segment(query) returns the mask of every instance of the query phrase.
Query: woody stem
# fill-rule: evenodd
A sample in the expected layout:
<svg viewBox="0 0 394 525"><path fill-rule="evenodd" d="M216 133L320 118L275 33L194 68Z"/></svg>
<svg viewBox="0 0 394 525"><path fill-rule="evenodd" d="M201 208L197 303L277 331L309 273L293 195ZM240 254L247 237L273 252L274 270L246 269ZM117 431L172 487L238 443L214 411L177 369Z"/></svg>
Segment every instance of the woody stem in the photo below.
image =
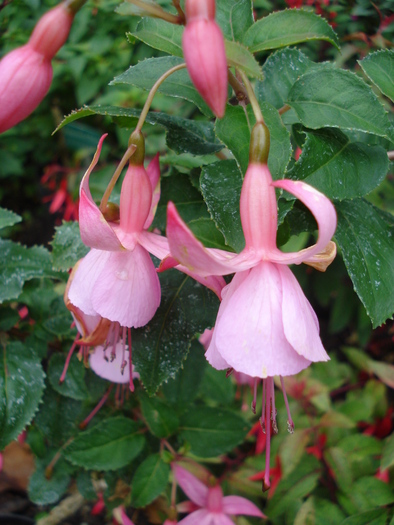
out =
<svg viewBox="0 0 394 525"><path fill-rule="evenodd" d="M238 72L241 77L245 87L248 96L257 122L261 122L264 123L264 119L258 102L252 86L246 74L242 70L238 70Z"/></svg>

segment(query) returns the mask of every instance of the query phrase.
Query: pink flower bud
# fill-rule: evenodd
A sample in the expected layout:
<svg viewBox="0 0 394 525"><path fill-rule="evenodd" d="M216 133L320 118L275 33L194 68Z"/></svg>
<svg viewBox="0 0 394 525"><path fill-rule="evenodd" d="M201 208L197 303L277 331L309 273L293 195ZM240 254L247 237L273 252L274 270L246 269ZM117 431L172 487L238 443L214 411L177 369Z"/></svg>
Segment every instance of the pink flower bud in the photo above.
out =
<svg viewBox="0 0 394 525"><path fill-rule="evenodd" d="M228 76L224 40L221 30L214 20L215 10L214 0L186 0L187 24L183 36L183 49L185 60L189 74L196 88L214 113L219 119L224 115L227 96L227 80Z"/></svg>
<svg viewBox="0 0 394 525"><path fill-rule="evenodd" d="M52 79L53 74L51 60L66 40L69 33L74 15L64 4L60 4L42 17L37 24L27 44L8 53L0 62L0 133L4 132L17 124L28 116L39 104L48 92Z"/></svg>

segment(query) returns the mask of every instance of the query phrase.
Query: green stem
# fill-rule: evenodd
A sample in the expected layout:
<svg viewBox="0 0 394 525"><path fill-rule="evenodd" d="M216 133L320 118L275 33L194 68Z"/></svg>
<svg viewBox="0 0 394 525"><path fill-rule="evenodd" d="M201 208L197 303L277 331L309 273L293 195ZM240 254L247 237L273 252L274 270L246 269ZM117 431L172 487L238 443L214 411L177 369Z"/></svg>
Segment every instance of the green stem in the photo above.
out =
<svg viewBox="0 0 394 525"><path fill-rule="evenodd" d="M85 4L87 0L66 0L65 3L65 5L68 11L74 14L79 11L80 8Z"/></svg>
<svg viewBox="0 0 394 525"><path fill-rule="evenodd" d="M185 14L182 9L180 5L180 1L178 0L172 0L173 4L177 11L182 25L185 25L186 23L186 18Z"/></svg>
<svg viewBox="0 0 394 525"><path fill-rule="evenodd" d="M134 132L141 132L142 127L144 123L149 110L153 99L158 89L163 82L165 80L173 73L181 69L186 68L186 64L184 63L172 68L162 75L156 82L151 89L148 97L143 108L136 127Z"/></svg>
<svg viewBox="0 0 394 525"><path fill-rule="evenodd" d="M104 213L106 209L108 202L109 198L116 183L123 169L131 157L137 149L136 145L131 144L126 151L123 157L113 175L110 182L107 187L101 201L99 208L102 213Z"/></svg>
<svg viewBox="0 0 394 525"><path fill-rule="evenodd" d="M184 23L180 19L180 17L167 12L158 5L148 4L141 0L126 0L127 2L135 5L140 8L147 13L152 16L158 18L168 21L170 23L177 24Z"/></svg>
<svg viewBox="0 0 394 525"><path fill-rule="evenodd" d="M246 74L242 70L238 70L238 72L241 77L248 95L251 104L256 120L256 122L260 122L264 123L264 119L256 97L252 86Z"/></svg>

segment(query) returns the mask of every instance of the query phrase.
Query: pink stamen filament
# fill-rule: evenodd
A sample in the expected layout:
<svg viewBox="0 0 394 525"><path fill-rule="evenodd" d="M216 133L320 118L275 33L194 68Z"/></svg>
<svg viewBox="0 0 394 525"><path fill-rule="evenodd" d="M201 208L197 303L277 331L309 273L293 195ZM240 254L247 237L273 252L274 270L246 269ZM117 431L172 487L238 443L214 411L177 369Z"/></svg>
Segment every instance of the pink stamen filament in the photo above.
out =
<svg viewBox="0 0 394 525"><path fill-rule="evenodd" d="M266 391L266 404L265 408L266 434L266 451L265 474L263 482L263 491L267 491L270 487L270 483L269 479L270 475L270 435L271 431L270 418L270 405L272 388L271 386L272 378L267 378L263 384L263 391L265 385Z"/></svg>
<svg viewBox="0 0 394 525"><path fill-rule="evenodd" d="M129 383L129 388L131 392L134 392L134 386L132 372L133 374L132 365L132 345L131 332L131 328L128 328L128 339L129 345L128 343L129 355L129 378L130 376Z"/></svg>
<svg viewBox="0 0 394 525"><path fill-rule="evenodd" d="M252 411L255 415L256 413L256 408L257 392L257 388L258 380L259 379L255 378L254 383L253 400L251 406Z"/></svg>
<svg viewBox="0 0 394 525"><path fill-rule="evenodd" d="M60 384L64 382L68 368L72 355L78 343L79 337L80 339L80 334L77 334L67 356L62 374L59 380Z"/></svg>
<svg viewBox="0 0 394 525"><path fill-rule="evenodd" d="M274 382L272 377L271 380L271 402L272 406L271 417L272 423L273 433L277 434L278 433L278 429L276 419L277 411L275 405L275 401Z"/></svg>
<svg viewBox="0 0 394 525"><path fill-rule="evenodd" d="M102 398L97 405L90 414L86 417L84 421L80 423L79 427L81 430L85 428L89 423L91 420L97 413L100 410L107 400L113 388L114 384L111 384L110 386Z"/></svg>
<svg viewBox="0 0 394 525"><path fill-rule="evenodd" d="M291 433L295 432L294 431L294 424L291 415L287 396L285 388L284 381L282 376L280 376L281 385L284 399L286 407L288 418L287 424L288 426L288 431Z"/></svg>

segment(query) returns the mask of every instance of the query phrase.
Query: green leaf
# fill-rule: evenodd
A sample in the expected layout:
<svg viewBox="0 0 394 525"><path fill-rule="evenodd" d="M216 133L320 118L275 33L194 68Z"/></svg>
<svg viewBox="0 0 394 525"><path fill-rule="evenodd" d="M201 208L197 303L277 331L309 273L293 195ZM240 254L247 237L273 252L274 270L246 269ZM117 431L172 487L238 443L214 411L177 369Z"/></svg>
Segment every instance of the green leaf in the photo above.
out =
<svg viewBox="0 0 394 525"><path fill-rule="evenodd" d="M360 143L352 143L348 137L338 129L325 128L316 131L305 130L307 137L302 149L302 153L298 161L288 173L289 178L305 181L324 193L327 197L340 200L363 196L380 184L386 176L389 164L386 151L381 146L370 146Z"/></svg>
<svg viewBox="0 0 394 525"><path fill-rule="evenodd" d="M250 427L238 413L227 410L208 407L197 407L196 409L185 414L181 421L180 436L191 445L191 452L195 455L203 458L212 457L228 452L241 443L242 443Z"/></svg>
<svg viewBox="0 0 394 525"><path fill-rule="evenodd" d="M253 23L253 17L252 4L251 0L216 0L216 19L226 39L240 41L246 31Z"/></svg>
<svg viewBox="0 0 394 525"><path fill-rule="evenodd" d="M197 332L201 332L208 326L213 326L218 306L218 302L214 294L206 288L177 270L171 270L160 275L162 293L161 304L152 321L143 328L133 331L133 357L136 368L147 391L151 395L155 393L162 382L174 376L187 356L190 346L191 340Z"/></svg>
<svg viewBox="0 0 394 525"><path fill-rule="evenodd" d="M239 202L242 184L242 176L235 161L231 160L225 160L203 167L200 180L201 189L209 211L215 223L224 236L226 243L238 252L244 248L245 242L240 219Z"/></svg>
<svg viewBox="0 0 394 525"><path fill-rule="evenodd" d="M297 80L290 91L287 102L290 106L294 108L303 125L309 128L315 129L325 127L337 127L345 129L362 131L394 140L393 135L386 112L371 88L360 78L350 71L336 69L330 67L314 68L308 71Z"/></svg>
<svg viewBox="0 0 394 525"><path fill-rule="evenodd" d="M392 240L393 232L393 221L391 217L377 209L365 200L358 199L351 201L343 201L337 204L338 224L335 237L341 250L346 267L356 292L363 303L374 327L378 326L391 316L394 310L394 296L391 292L394 279L394 245Z"/></svg>
<svg viewBox="0 0 394 525"><path fill-rule="evenodd" d="M275 12L266 17L262 18L252 25L244 35L243 42L249 49L253 53L260 51L279 48L303 42L314 40L324 40L329 42L339 49L339 44L338 37L325 19L311 12L298 9L285 9L287 10Z"/></svg>
<svg viewBox="0 0 394 525"><path fill-rule="evenodd" d="M381 461L381 470L385 470L393 466L394 464L394 434L392 434L392 435L385 439L384 444Z"/></svg>
<svg viewBox="0 0 394 525"><path fill-rule="evenodd" d="M211 366L206 366L205 373L201 384L200 391L201 397L209 403L213 403L220 406L231 404L234 400L235 392L235 382L226 377L226 372L223 370L216 370Z"/></svg>
<svg viewBox="0 0 394 525"><path fill-rule="evenodd" d="M278 109L282 108L286 104L290 90L297 79L302 75L311 67L315 65L311 60L298 49L293 49L288 48L281 49L270 55L262 67L264 78L262 82L256 82L255 90L257 98L261 102L266 101Z"/></svg>
<svg viewBox="0 0 394 525"><path fill-rule="evenodd" d="M146 119L146 122L153 125L159 125L165 128L167 132L166 140L168 147L172 149L177 153L191 153L195 155L203 155L212 153L222 150L223 146L217 139L214 132L213 123L204 121L194 121L158 112L149 112ZM122 127L131 128L135 127L136 123L141 111L133 109L109 106L90 106L72 113L64 119L58 127L56 131L60 129L67 124L77 119L96 114L109 116Z"/></svg>
<svg viewBox="0 0 394 525"><path fill-rule="evenodd" d="M30 422L36 412L42 397L44 389L44 375L39 359L34 356L29 347L19 342L12 342L3 347L0 362L0 450L4 449L7 444L17 437Z"/></svg>
<svg viewBox="0 0 394 525"><path fill-rule="evenodd" d="M226 249L224 238L220 231L217 228L213 220L209 218L203 217L204 218L194 219L188 222L188 226L196 237L203 243L205 247L209 248L213 248Z"/></svg>
<svg viewBox="0 0 394 525"><path fill-rule="evenodd" d="M18 298L22 290L25 281L35 278L55 276L52 270L50 253L45 248L36 246L31 248L27 248L21 245L8 240L0 239L0 251L1 255L0 266L0 303L4 301Z"/></svg>
<svg viewBox="0 0 394 525"><path fill-rule="evenodd" d="M285 478L296 468L305 452L306 445L309 443L309 429L302 429L300 430L295 430L294 433L286 436L281 445L279 451L279 456L281 461L283 478Z"/></svg>
<svg viewBox="0 0 394 525"><path fill-rule="evenodd" d="M343 521L342 521L340 525L385 525L387 518L387 509L377 508L370 511L359 513L349 517Z"/></svg>
<svg viewBox="0 0 394 525"><path fill-rule="evenodd" d="M364 72L375 85L379 88L382 93L388 97L394 102L394 50L384 49L368 55L362 60L358 61Z"/></svg>
<svg viewBox="0 0 394 525"><path fill-rule="evenodd" d="M172 407L171 407L163 400L157 397L149 397L144 392L140 392L138 396L141 404L142 414L152 434L160 438L164 438L174 434L179 425L179 420Z"/></svg>
<svg viewBox="0 0 394 525"><path fill-rule="evenodd" d="M151 47L172 55L183 57L182 44L183 27L178 25L173 24L160 19L156 19L149 17L144 17L138 24L134 32L127 34L128 38L133 37L138 39Z"/></svg>
<svg viewBox="0 0 394 525"><path fill-rule="evenodd" d="M224 117L216 120L215 130L218 137L230 150L234 156L240 169L245 173L249 162L249 154L250 132L248 121L242 106L235 106L227 105ZM215 167L215 164L210 165Z"/></svg>
<svg viewBox="0 0 394 525"><path fill-rule="evenodd" d="M0 229L10 226L14 226L13 225L22 221L22 217L11 211L0 207Z"/></svg>
<svg viewBox="0 0 394 525"><path fill-rule="evenodd" d="M357 480L351 485L345 495L349 498L355 509L362 511L366 511L371 510L378 506L388 505L394 502L394 493L390 486L375 477L362 477Z"/></svg>
<svg viewBox="0 0 394 525"><path fill-rule="evenodd" d="M63 222L61 226L55 227L55 234L51 243L52 247L53 268L60 271L66 271L75 265L78 260L85 256L90 249L84 245L81 239L79 231L79 224L76 222Z"/></svg>
<svg viewBox="0 0 394 525"><path fill-rule="evenodd" d="M170 69L185 62L179 57L166 56L166 57L149 58L131 67L126 71L113 79L109 85L128 84L149 91L160 77ZM195 88L185 68L174 73L161 84L157 91L170 96L185 99L193 103L206 115L211 116L212 112L202 98Z"/></svg>
<svg viewBox="0 0 394 525"><path fill-rule="evenodd" d="M199 386L201 383L207 363L204 354L204 350L202 346L197 340L193 340L190 349L189 353L181 369L177 373L175 378L169 380L161 386L166 399L175 409L178 413L182 413L193 401L197 395Z"/></svg>
<svg viewBox="0 0 394 525"><path fill-rule="evenodd" d="M238 69L242 69L248 76L260 79L264 78L263 77L262 71L261 67L254 57L252 53L250 53L248 49L241 44L237 42L226 40L225 43L226 55L228 63Z"/></svg>
<svg viewBox="0 0 394 525"><path fill-rule="evenodd" d="M56 503L64 495L68 488L71 480L71 477L69 472L70 468L63 459L59 460L53 470L52 476L48 479L45 474L45 470L48 465L49 461L46 457L44 460L38 460L36 469L29 481L28 492L30 500L37 505L48 505Z"/></svg>
<svg viewBox="0 0 394 525"><path fill-rule="evenodd" d="M108 418L91 428L79 434L71 444L65 449L64 454L65 458L74 464L82 467L88 470L116 470L129 464L134 458L138 456L144 446L145 440L144 436L140 432L140 428L137 423L129 419L121 417Z"/></svg>
<svg viewBox="0 0 394 525"><path fill-rule="evenodd" d="M132 483L131 504L135 507L143 507L149 504L161 494L165 489L168 483L170 468L169 464L163 462L159 454L153 454L143 461L136 470Z"/></svg>
<svg viewBox="0 0 394 525"><path fill-rule="evenodd" d="M64 368L66 356L58 353L56 353L50 358L48 369L48 379L53 389L64 396L77 400L85 400L90 396L85 383L85 369L83 365L76 357L70 360L65 380L62 384L58 383Z"/></svg>

